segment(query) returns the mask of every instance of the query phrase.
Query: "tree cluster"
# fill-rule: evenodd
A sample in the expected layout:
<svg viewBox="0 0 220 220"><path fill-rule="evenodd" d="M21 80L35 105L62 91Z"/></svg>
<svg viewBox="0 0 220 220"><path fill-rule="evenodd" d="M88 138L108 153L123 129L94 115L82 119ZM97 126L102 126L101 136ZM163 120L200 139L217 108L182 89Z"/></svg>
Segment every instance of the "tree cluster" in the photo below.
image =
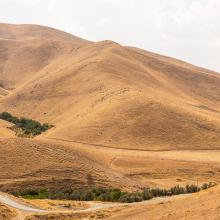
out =
<svg viewBox="0 0 220 220"><path fill-rule="evenodd" d="M198 192L198 191L207 189L216 185L215 183L204 183L201 188L193 184L191 185L186 185L184 188L178 185L170 188L171 189L150 188L146 188L139 192L124 192L119 189L100 189L102 188L94 189L76 189L54 190L28 190L21 192L14 192L13 194L16 196L20 196L24 198L31 199L41 199L64 200L87 201L95 201L93 200L99 201L118 202L127 203L140 202L145 200L149 200L155 197L161 197Z"/></svg>
<svg viewBox="0 0 220 220"><path fill-rule="evenodd" d="M28 136L34 136L39 135L44 132L53 127L53 125L46 124L42 124L39 122L31 119L23 118L25 117L19 118L14 116L7 112L4 112L0 114L0 119L5 120L15 125L16 126L11 128L14 130L21 129L22 132L18 132L19 136L23 136L21 135Z"/></svg>

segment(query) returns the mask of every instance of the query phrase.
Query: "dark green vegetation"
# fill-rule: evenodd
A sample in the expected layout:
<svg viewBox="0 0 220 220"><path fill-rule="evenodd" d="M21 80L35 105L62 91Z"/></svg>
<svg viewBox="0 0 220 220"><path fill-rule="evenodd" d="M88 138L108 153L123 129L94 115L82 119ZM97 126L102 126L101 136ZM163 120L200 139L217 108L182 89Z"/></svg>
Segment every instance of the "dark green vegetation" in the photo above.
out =
<svg viewBox="0 0 220 220"><path fill-rule="evenodd" d="M119 189L99 189L77 190L68 189L66 190L60 190L58 191L54 190L48 191L50 190L29 190L21 192L13 192L12 194L16 196L20 196L27 199L41 199L64 200L88 201L96 200L101 201L118 202L127 203L140 202L145 200L149 200L155 197L161 197L198 192L198 191L207 189L216 185L215 183L211 183L206 184L206 183L201 186L203 187L198 187L195 185L186 185L185 187L181 187L178 185L169 189L164 189L156 188L154 189L146 188L141 192L131 193L127 192L123 192Z"/></svg>
<svg viewBox="0 0 220 220"><path fill-rule="evenodd" d="M16 125L10 128L15 131L18 136L24 136L29 137L39 135L44 132L53 127L53 125L45 124L41 124L41 123L34 120L29 119L25 118L18 118L14 116L7 112L4 112L0 114L0 119L7 121Z"/></svg>
<svg viewBox="0 0 220 220"><path fill-rule="evenodd" d="M25 190L27 191L19 192L14 192L12 193L13 195L18 197L18 196L22 197L26 199L47 199L49 195L47 190Z"/></svg>

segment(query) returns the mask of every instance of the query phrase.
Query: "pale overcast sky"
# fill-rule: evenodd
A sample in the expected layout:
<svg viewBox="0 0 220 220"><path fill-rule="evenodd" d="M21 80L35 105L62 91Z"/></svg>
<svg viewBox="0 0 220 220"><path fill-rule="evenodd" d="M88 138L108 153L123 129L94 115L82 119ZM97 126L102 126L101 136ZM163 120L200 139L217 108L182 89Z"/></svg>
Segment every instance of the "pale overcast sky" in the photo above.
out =
<svg viewBox="0 0 220 220"><path fill-rule="evenodd" d="M107 39L115 41L125 45L129 45L139 47L147 50L174 57L220 72L220 0L0 0L0 22L7 23L24 23L39 24L54 27L84 38L95 41Z"/></svg>

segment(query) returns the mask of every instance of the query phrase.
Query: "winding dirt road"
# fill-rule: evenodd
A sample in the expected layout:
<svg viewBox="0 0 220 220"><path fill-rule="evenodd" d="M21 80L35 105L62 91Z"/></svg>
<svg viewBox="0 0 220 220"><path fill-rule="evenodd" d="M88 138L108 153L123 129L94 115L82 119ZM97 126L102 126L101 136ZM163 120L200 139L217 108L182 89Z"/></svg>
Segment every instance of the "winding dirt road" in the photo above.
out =
<svg viewBox="0 0 220 220"><path fill-rule="evenodd" d="M0 202L6 205L19 210L21 211L32 212L42 213L47 211L36 208L31 207L26 204L22 203L22 202L17 200L17 201L11 197L8 196L4 194L0 193Z"/></svg>
<svg viewBox="0 0 220 220"><path fill-rule="evenodd" d="M78 213L91 212L99 210L117 207L121 206L127 206L125 207L139 205L147 204L145 205L152 204L157 204L163 202L169 202L176 199L184 197L190 196L190 194L185 194L176 196L168 197L160 197L145 201L136 203L108 203L90 202L86 203L91 207L81 210L76 210L78 211L71 210L67 211L59 210L55 211L43 210L39 208L35 207L31 207L30 205L26 204L20 200L4 193L0 193L0 203L2 203L17 210L18 214L14 220L21 220L25 219L25 217L30 215L33 214L46 214L53 213L51 214L58 213L60 214L65 213Z"/></svg>

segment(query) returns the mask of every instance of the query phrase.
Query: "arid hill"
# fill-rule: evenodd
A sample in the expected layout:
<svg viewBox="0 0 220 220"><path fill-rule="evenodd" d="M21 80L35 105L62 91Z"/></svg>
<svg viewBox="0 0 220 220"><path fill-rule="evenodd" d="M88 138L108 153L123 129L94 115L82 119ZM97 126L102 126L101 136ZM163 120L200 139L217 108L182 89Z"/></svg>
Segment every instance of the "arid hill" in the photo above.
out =
<svg viewBox="0 0 220 220"><path fill-rule="evenodd" d="M61 145L54 142L48 142L44 141L20 138L0 138L0 164L2 164L0 178L0 191L8 191L12 192L17 190L34 189L67 189L74 188L74 189L103 187L112 188L120 188L126 190L131 190L138 189L138 185L142 184L130 179L116 171L114 171L97 158L104 157L96 153L92 159L91 153L69 146Z"/></svg>
<svg viewBox="0 0 220 220"><path fill-rule="evenodd" d="M126 219L130 220L134 220L138 219L143 220L147 219L152 220L185 220L185 219L190 220L211 220L220 218L219 201L220 190L219 186L218 186L211 189L195 194L181 198L175 199L172 201L164 202L153 204L148 204L136 206L129 208L125 208L113 214L113 216L105 219L111 220Z"/></svg>
<svg viewBox="0 0 220 220"><path fill-rule="evenodd" d="M91 42L52 28L35 25L18 25L0 24L0 113L7 111L18 117L24 117L55 126L35 138L18 138L10 127L14 125L0 119L0 190L9 192L30 189L58 189L119 188L125 191L139 191L145 187L169 188L176 185L196 184L200 186L204 183L212 182L219 183L220 173L220 74L174 59L136 48L123 46L111 41ZM220 187L216 187L191 195L182 195L163 200L157 199L138 204L110 208L106 210L91 210L91 216L101 216L111 219L178 219L219 219L219 197ZM0 219L17 219L24 214L0 203ZM70 219L65 211L33 216L25 219ZM72 212L79 218L85 218L89 213L83 212Z"/></svg>
<svg viewBox="0 0 220 220"><path fill-rule="evenodd" d="M9 123L0 119L0 137L7 138L15 137L15 132L14 132L8 128L12 126L13 125Z"/></svg>
<svg viewBox="0 0 220 220"><path fill-rule="evenodd" d="M0 111L8 111L18 116L24 116L55 125L53 129L45 133L43 137L60 139L120 148L149 149L153 150L166 149L215 149L220 147L220 103L220 77L217 73L188 64L178 60L162 56L135 48L126 47L110 41L96 42L90 42L60 31L45 27L32 25L12 25L0 24L0 77L1 81L0 98Z"/></svg>
<svg viewBox="0 0 220 220"><path fill-rule="evenodd" d="M82 45L86 44L87 41L78 38L64 32L45 27L38 26L34 25L15 25L1 24L0 22L0 69L1 75L0 84L0 88L2 87L5 89L12 90L22 85L28 81L33 79L38 73L42 69L52 62L55 58L60 56L65 53L66 54L70 53L75 50Z"/></svg>

